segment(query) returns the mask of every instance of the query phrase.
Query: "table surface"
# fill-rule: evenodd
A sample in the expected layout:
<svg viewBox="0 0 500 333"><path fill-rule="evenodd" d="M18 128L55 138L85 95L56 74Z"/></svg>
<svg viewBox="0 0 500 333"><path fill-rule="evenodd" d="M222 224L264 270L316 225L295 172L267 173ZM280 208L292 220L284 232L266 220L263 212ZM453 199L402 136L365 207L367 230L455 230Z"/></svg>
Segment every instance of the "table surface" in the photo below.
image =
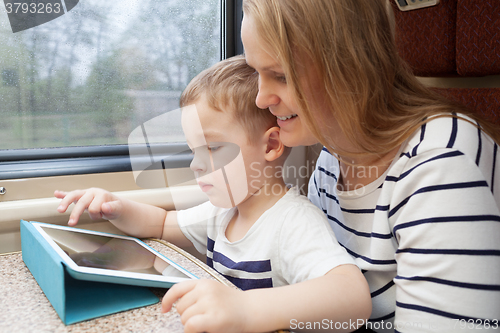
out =
<svg viewBox="0 0 500 333"><path fill-rule="evenodd" d="M26 266L23 262L21 252L7 255L0 256L0 332L104 332L183 332L183 327L175 307L165 315L160 312L161 305L160 301L153 305L118 313L71 325L64 325ZM229 285L230 283L214 271L190 255L184 256L170 247L153 240L147 240L146 243L158 251L202 278L215 279ZM165 293L167 289L153 288L153 292L161 298Z"/></svg>

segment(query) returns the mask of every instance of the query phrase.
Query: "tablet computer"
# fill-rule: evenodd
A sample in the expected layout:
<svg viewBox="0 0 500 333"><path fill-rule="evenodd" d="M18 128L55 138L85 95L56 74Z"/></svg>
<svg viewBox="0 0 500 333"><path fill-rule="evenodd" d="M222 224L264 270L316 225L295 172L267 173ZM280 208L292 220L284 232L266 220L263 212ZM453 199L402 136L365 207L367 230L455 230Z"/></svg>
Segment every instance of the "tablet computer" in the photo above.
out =
<svg viewBox="0 0 500 333"><path fill-rule="evenodd" d="M32 222L33 226L61 258L61 260L69 275L76 279L101 282L107 282L152 287L168 288L176 283L192 279L198 279L198 277L168 258L159 253L137 238L64 226L36 222Z"/></svg>

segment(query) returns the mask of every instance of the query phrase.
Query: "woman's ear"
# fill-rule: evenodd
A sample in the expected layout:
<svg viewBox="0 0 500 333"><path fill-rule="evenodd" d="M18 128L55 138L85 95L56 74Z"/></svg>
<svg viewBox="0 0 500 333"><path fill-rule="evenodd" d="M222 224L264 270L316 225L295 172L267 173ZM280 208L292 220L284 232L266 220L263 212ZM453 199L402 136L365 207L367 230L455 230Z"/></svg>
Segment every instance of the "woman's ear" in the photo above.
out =
<svg viewBox="0 0 500 333"><path fill-rule="evenodd" d="M280 128L276 126L267 130L264 135L264 139L266 143L266 147L265 158L268 162L272 162L282 156L285 150L285 147L282 142L280 138Z"/></svg>

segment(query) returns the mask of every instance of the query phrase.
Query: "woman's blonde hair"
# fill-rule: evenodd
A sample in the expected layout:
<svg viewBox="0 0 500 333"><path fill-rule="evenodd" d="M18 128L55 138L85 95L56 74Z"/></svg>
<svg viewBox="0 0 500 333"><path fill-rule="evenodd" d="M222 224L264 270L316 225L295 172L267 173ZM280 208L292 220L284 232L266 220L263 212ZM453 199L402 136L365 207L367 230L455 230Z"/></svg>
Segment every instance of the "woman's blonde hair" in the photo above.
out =
<svg viewBox="0 0 500 333"><path fill-rule="evenodd" d="M228 112L236 122L240 123L246 131L250 141L255 140L267 130L273 126L277 126L277 119L266 109L261 109L256 106L255 102L258 91L258 77L255 73L254 69L247 65L244 56L239 55L219 62L195 76L188 85L183 92L180 99L180 106L183 107L196 102L200 99L203 94L205 95L209 106L217 111Z"/></svg>
<svg viewBox="0 0 500 333"><path fill-rule="evenodd" d="M365 156L382 156L400 145L431 116L443 114L453 117L452 112L463 113L478 121L485 131L499 143L500 136L493 125L478 119L477 115L460 105L449 101L422 85L399 56L395 45L389 5L386 0L243 0L244 14L250 16L255 23L258 36L266 47L266 51L276 56L285 73L287 82L295 92L298 105L303 111L306 122L313 133L329 150L346 157ZM347 151L337 146L329 134L334 130L329 126L334 120L356 151ZM299 84L299 70L308 66L314 66L305 76L307 84ZM323 96L319 103L304 96ZM311 91L311 82L322 91Z"/></svg>

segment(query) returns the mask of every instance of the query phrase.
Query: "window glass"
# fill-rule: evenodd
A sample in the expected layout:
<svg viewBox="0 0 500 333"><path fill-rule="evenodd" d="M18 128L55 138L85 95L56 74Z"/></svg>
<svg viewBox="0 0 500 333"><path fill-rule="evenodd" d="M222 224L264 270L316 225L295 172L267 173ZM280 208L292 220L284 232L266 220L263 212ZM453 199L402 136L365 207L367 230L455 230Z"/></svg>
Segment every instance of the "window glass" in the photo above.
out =
<svg viewBox="0 0 500 333"><path fill-rule="evenodd" d="M220 43L221 9L219 0L53 0L63 5L64 14L37 26L13 33L9 12L16 9L7 3L30 2L26 0L13 1L7 0L0 7L0 140L0 149L11 149L126 144L131 131L144 122L168 111L177 109L180 94L191 78L220 59ZM180 120L173 127L180 128ZM168 140L176 141L173 136Z"/></svg>

